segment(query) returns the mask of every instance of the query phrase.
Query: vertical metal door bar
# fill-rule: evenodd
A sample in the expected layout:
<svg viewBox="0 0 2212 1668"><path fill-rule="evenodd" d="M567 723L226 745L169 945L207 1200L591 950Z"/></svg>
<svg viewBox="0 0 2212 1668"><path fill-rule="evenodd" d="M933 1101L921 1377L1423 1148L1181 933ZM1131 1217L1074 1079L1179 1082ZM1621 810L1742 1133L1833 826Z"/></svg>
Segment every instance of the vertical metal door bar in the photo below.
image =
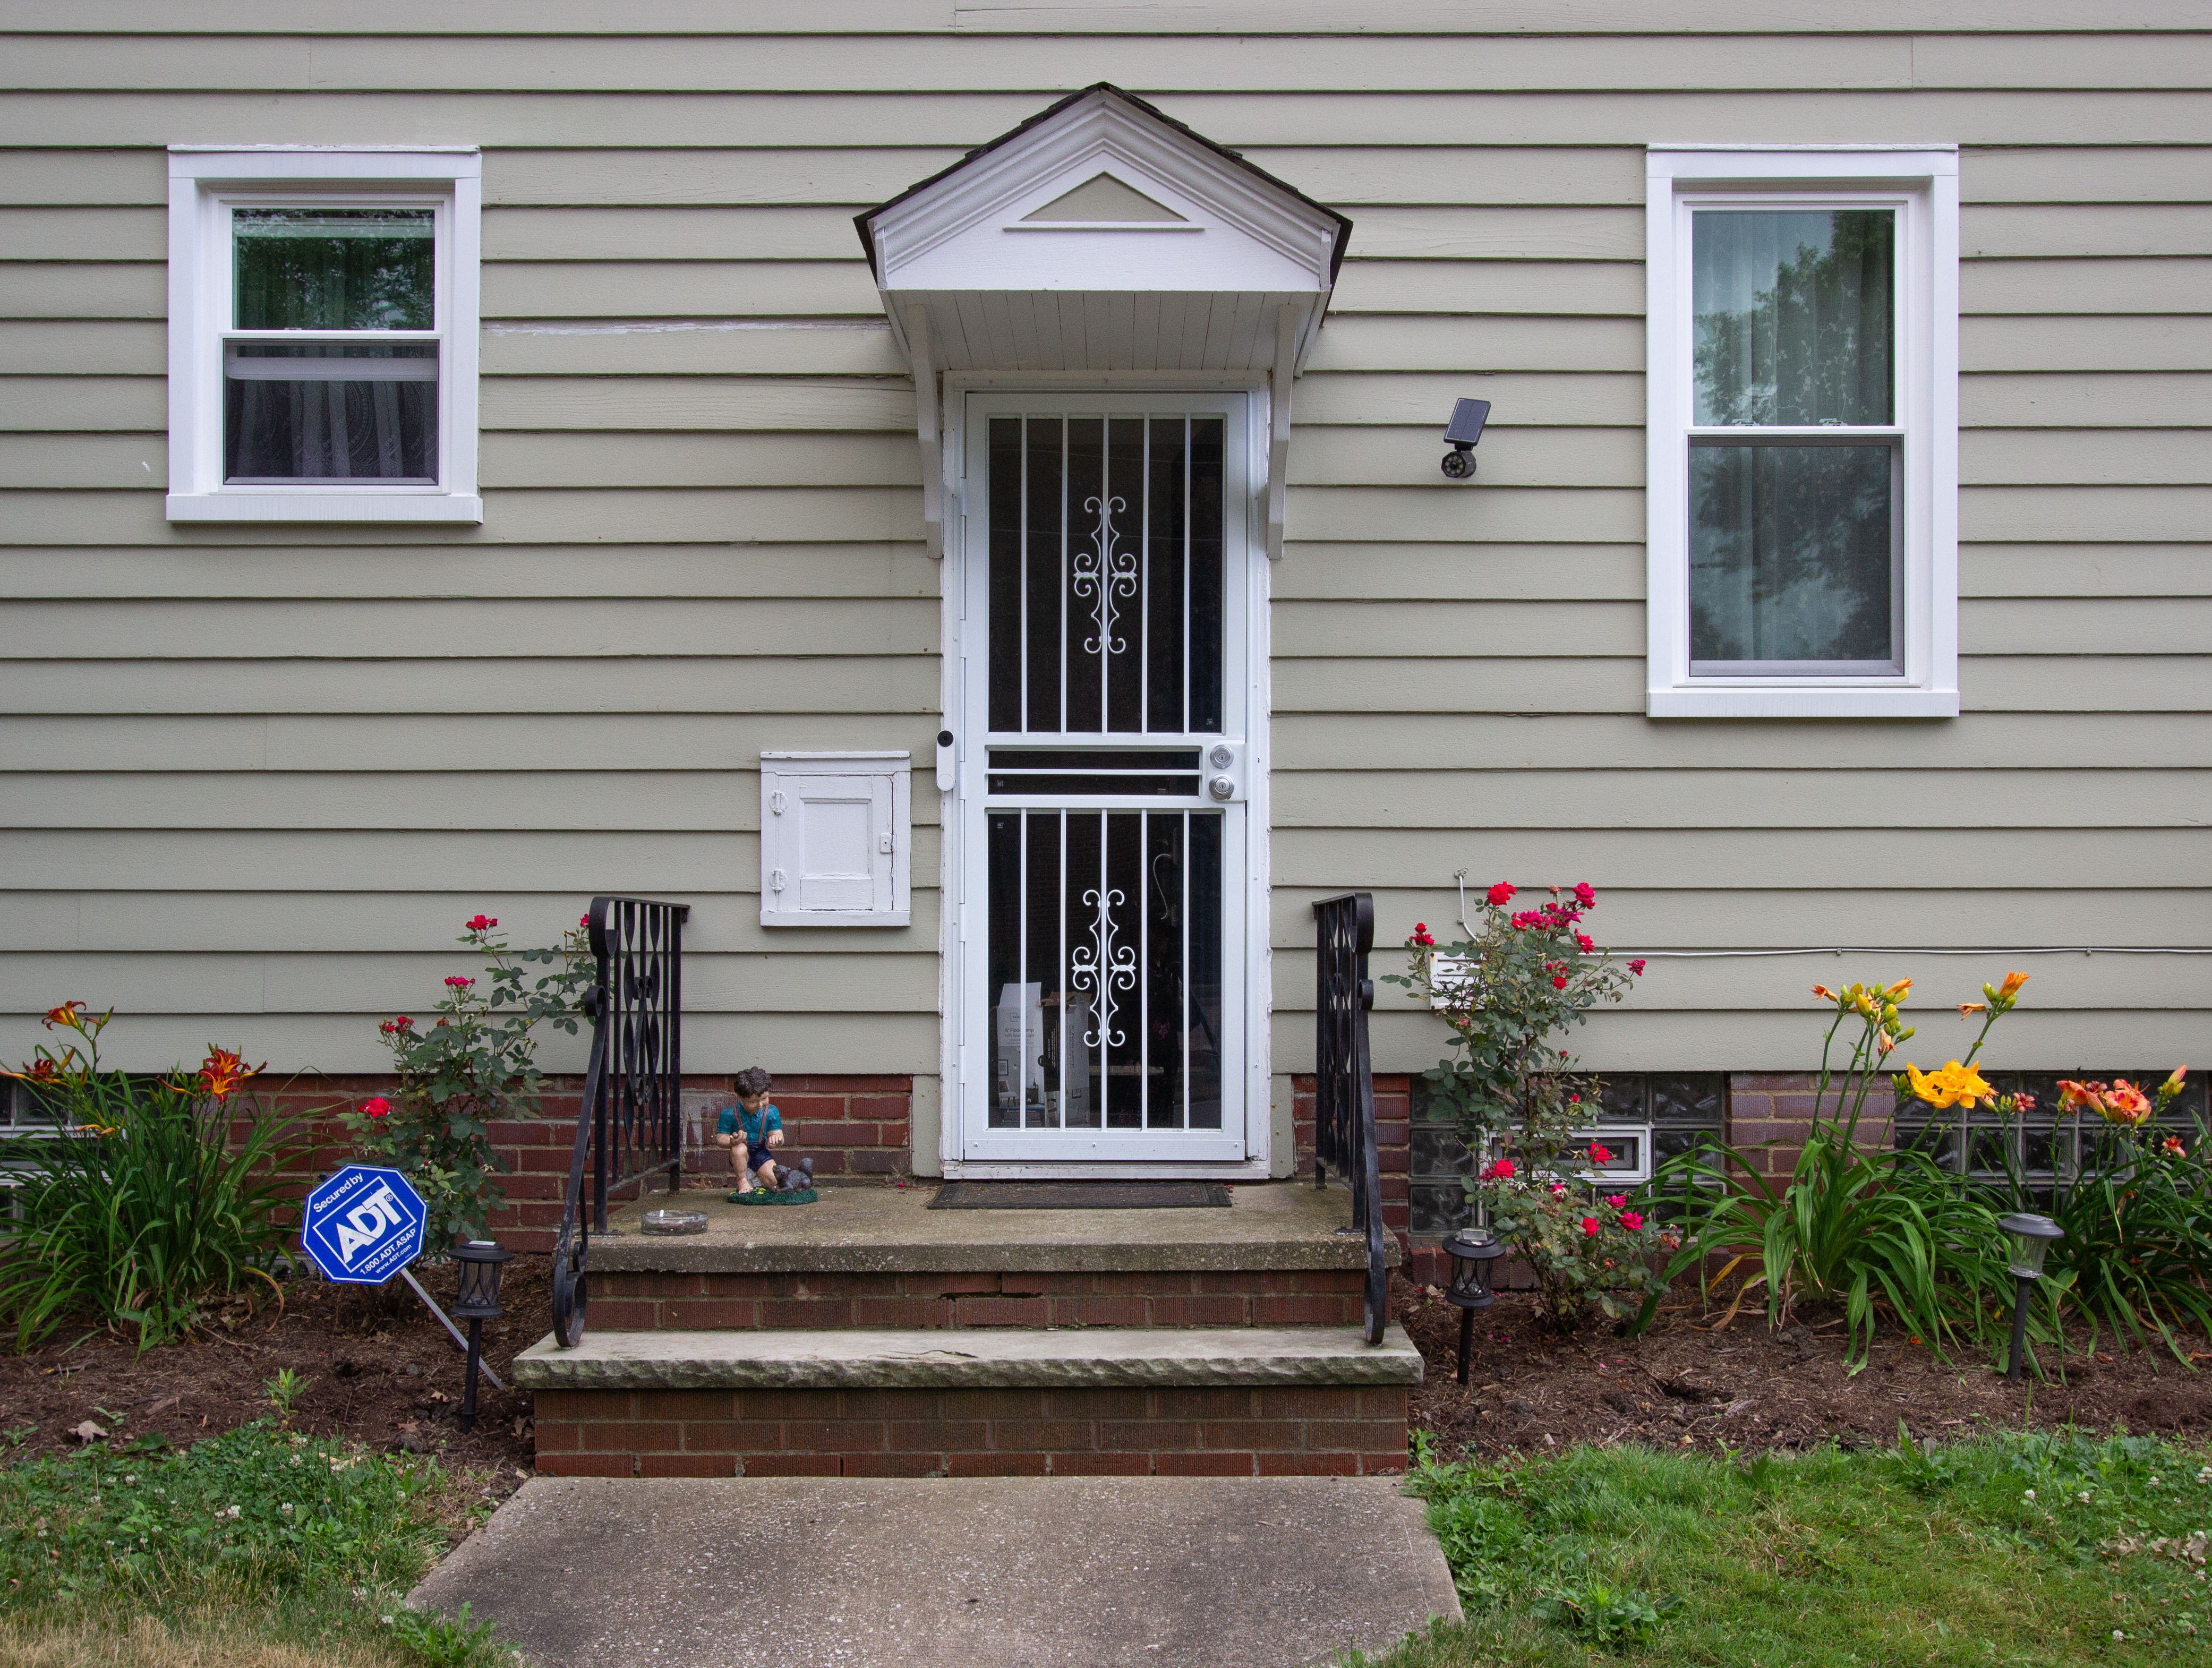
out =
<svg viewBox="0 0 2212 1668"><path fill-rule="evenodd" d="M1190 1007L1194 998L1190 986L1190 871L1192 864L1192 812L1182 812L1182 845L1178 865L1182 894L1179 921L1182 940L1182 958L1176 980L1179 997L1178 1026L1182 1037L1182 1077L1180 1104L1182 1127L1188 1127L1191 1114Z"/></svg>
<svg viewBox="0 0 2212 1668"><path fill-rule="evenodd" d="M1068 1104L1067 1041L1069 1009L1068 949L1066 939L1068 832L1067 812L1064 808L1059 810L1059 842L1058 850L1059 884L1055 900L1055 916L1058 936L1058 955L1054 976L1058 989L1060 1011L1056 1048L1059 1092L1056 1125L1048 1113L1048 1127L1066 1127Z"/></svg>
<svg viewBox="0 0 2212 1668"><path fill-rule="evenodd" d="M1060 620L1058 647L1060 660L1060 713L1058 731L1065 735L1069 730L1069 674L1067 648L1068 612L1072 579L1068 505L1070 492L1071 442L1072 423L1065 413L1060 418L1060 473L1059 484L1060 537L1060 546L1062 570L1060 586Z"/></svg>
<svg viewBox="0 0 2212 1668"><path fill-rule="evenodd" d="M1023 1052L1015 1063L1016 1098L1018 1109L1016 1128L1027 1128L1026 1076L1028 1040L1026 1036L1026 956L1030 905L1029 885L1027 810L1016 813L1016 829L1018 840L1017 977L1015 991L1017 1008L1016 1034ZM1040 1006L1040 1028L1042 1024L1042 1001Z"/></svg>
<svg viewBox="0 0 2212 1668"><path fill-rule="evenodd" d="M1149 934L1150 812L1139 812L1138 919L1139 928L1139 1127L1149 1128L1149 1006L1150 983Z"/></svg>
<svg viewBox="0 0 2212 1668"><path fill-rule="evenodd" d="M1097 1105L1098 1129L1107 1128L1110 1101L1109 1040L1106 1016L1108 1010L1108 966L1110 957L1111 927L1109 858L1110 816L1103 808L1097 812L1099 847L1098 877L1098 925L1097 931L1098 972L1094 1016L1097 1026L1100 1095Z"/></svg>
<svg viewBox="0 0 2212 1668"><path fill-rule="evenodd" d="M1182 682L1180 730L1187 733L1194 728L1191 713L1191 586L1192 583L1191 515L1193 430L1190 414L1183 414L1183 441L1182 456L1183 522L1180 555L1182 580Z"/></svg>
<svg viewBox="0 0 2212 1668"><path fill-rule="evenodd" d="M1139 701L1139 733L1150 731L1149 711L1150 675L1149 650L1149 618L1151 586L1149 492L1152 479L1150 467L1150 416L1147 413L1139 418L1141 441L1139 483L1138 488L1139 538L1139 631L1138 674Z"/></svg>
<svg viewBox="0 0 2212 1668"><path fill-rule="evenodd" d="M1019 479L1018 573L1019 596L1019 619L1018 637L1015 648L1019 658L1020 701L1016 730L1025 732L1034 728L1030 711L1030 590L1029 420L1026 415L1017 419L1018 442L1015 464ZM993 642L990 651L994 656L1000 652L1000 646ZM985 629L988 634L987 610Z"/></svg>

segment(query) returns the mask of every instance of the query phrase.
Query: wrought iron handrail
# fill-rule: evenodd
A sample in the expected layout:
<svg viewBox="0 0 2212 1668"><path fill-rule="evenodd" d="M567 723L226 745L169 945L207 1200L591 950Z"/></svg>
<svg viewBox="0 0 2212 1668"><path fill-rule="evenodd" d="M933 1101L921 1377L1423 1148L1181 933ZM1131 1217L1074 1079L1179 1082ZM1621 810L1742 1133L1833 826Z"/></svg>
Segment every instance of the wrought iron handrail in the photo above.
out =
<svg viewBox="0 0 2212 1668"><path fill-rule="evenodd" d="M584 1333L587 1304L586 1263L590 1232L606 1232L609 1192L665 1170L672 1192L680 1186L684 1143L681 1092L681 948L689 906L626 897L594 897L587 919L590 947L596 960L596 981L584 999L592 1033L553 1266L554 1331L560 1347L576 1346ZM592 1172L591 1211L587 1221L582 1207L587 1160Z"/></svg>
<svg viewBox="0 0 2212 1668"><path fill-rule="evenodd" d="M1368 1255L1364 1321L1367 1343L1380 1344L1387 1317L1388 1252L1382 1216L1369 1022L1374 992L1367 961L1373 944L1374 912L1371 894L1353 891L1318 900L1313 905L1316 923L1316 1187L1324 1187L1331 1164L1347 1179L1352 1196L1352 1231L1364 1234Z"/></svg>

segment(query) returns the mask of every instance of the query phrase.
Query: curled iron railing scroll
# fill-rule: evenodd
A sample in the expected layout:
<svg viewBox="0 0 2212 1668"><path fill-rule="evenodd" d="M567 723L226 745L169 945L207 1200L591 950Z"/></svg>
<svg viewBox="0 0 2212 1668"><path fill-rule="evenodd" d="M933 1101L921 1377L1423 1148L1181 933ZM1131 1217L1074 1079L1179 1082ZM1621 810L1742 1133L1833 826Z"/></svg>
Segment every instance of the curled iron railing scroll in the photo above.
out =
<svg viewBox="0 0 2212 1668"><path fill-rule="evenodd" d="M606 1231L610 1192L665 1171L671 1192L680 1186L684 1139L681 1089L681 940L689 906L624 897L594 897L586 922L597 978L584 1003L593 1028L553 1266L554 1331L560 1347L575 1347L584 1332L588 1300L586 1271L590 1233ZM590 1216L584 1210L586 1165L591 1171Z"/></svg>
<svg viewBox="0 0 2212 1668"><path fill-rule="evenodd" d="M1352 1196L1352 1229L1364 1236L1368 1257L1364 1317L1366 1342L1379 1344L1387 1318L1388 1246L1382 1221L1369 1023L1374 991L1367 964L1373 941L1374 914L1371 894L1353 892L1317 900L1313 905L1316 925L1316 1186L1323 1186L1332 1165L1346 1179Z"/></svg>

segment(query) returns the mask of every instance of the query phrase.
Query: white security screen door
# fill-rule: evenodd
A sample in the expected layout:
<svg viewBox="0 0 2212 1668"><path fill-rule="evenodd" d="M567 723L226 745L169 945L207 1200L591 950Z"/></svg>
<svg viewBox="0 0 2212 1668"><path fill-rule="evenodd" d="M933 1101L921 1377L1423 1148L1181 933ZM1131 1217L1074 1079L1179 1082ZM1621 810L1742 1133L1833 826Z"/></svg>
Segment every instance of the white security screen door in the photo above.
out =
<svg viewBox="0 0 2212 1668"><path fill-rule="evenodd" d="M960 940L960 1157L975 1162L1218 1163L1245 1157L1249 712L1246 396L970 396L965 449Z"/></svg>

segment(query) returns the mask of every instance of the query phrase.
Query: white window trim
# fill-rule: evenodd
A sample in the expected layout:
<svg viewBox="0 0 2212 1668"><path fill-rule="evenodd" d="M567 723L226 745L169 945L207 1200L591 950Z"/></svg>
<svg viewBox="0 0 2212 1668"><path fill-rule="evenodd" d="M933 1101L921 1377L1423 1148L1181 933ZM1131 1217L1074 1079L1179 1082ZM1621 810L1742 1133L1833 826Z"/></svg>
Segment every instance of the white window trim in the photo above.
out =
<svg viewBox="0 0 2212 1668"><path fill-rule="evenodd" d="M1959 180L1956 148L1850 147L1749 148L1666 146L1647 151L1647 714L1651 717L1944 718L1958 716L1958 345ZM1900 195L1898 387L1903 439L1903 674L1875 676L1774 675L1690 677L1688 628L1687 439L1692 411L1689 209L1693 200L1729 196L1769 197L1852 193Z"/></svg>
<svg viewBox="0 0 2212 1668"><path fill-rule="evenodd" d="M270 147L238 148L173 146L169 149L169 485L165 510L170 522L481 523L483 514L477 484L481 156L477 148ZM222 478L222 343L230 290L230 257L225 206L230 197L322 191L345 197L386 191L403 197L411 191L441 199L436 278L437 326L444 342L440 378L440 483L434 487L362 484L224 487Z"/></svg>

